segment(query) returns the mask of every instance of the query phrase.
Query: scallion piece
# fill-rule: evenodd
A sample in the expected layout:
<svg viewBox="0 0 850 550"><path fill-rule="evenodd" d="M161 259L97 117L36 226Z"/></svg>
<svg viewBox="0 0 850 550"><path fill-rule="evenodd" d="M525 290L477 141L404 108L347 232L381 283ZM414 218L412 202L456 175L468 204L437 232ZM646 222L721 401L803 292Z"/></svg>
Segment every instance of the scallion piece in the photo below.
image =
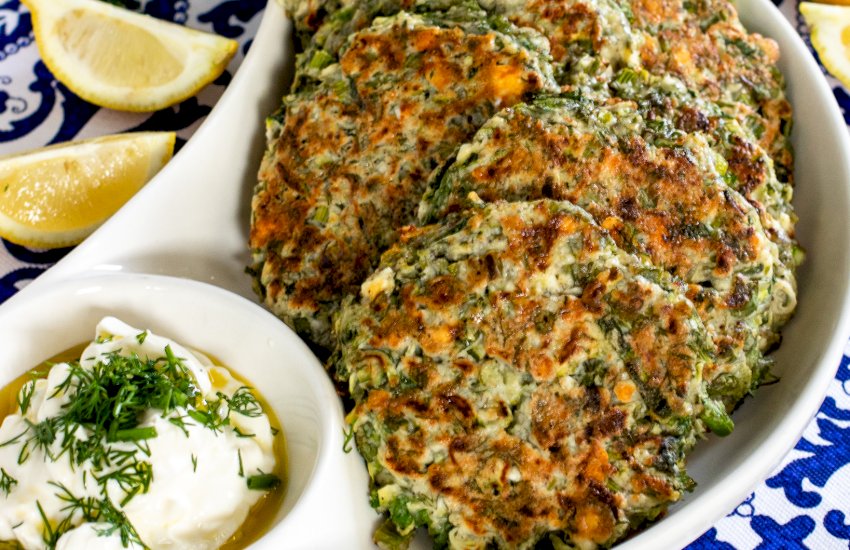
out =
<svg viewBox="0 0 850 550"><path fill-rule="evenodd" d="M114 437L114 441L139 441L153 438L157 436L157 432L155 427L151 426L149 427L139 427L130 429L116 430Z"/></svg>
<svg viewBox="0 0 850 550"><path fill-rule="evenodd" d="M267 474L263 473L263 474L254 475L247 478L247 485L250 490L271 490L277 487L282 483L279 477L273 474Z"/></svg>

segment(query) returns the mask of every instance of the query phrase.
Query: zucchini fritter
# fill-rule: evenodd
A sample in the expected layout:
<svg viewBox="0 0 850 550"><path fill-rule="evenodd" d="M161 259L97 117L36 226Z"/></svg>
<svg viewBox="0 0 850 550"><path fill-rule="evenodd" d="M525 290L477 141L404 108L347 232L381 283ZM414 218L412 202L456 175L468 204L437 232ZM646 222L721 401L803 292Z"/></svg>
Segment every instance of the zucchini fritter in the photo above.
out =
<svg viewBox="0 0 850 550"><path fill-rule="evenodd" d="M534 49L533 31L521 31L503 21L496 27L483 12L470 13L459 23L455 12L444 22L439 13L426 16L403 14L375 21L371 27L352 35L338 62L321 69L321 83L285 98L279 121L273 121L271 134L252 205L250 244L254 254L253 272L266 305L299 333L319 346L331 346L331 316L346 293L354 293L379 259L380 253L395 241L398 228L412 221L428 175L500 108L514 104L535 92L556 89L545 50Z"/></svg>
<svg viewBox="0 0 850 550"><path fill-rule="evenodd" d="M730 116L716 103L694 95L680 80L667 76L658 78L644 70L623 69L610 84L617 97L634 101L642 117L660 139L675 142L682 133L700 133L705 137L710 147L726 161L726 166L719 169L726 183L741 194L760 211L763 226L780 247L793 246L796 217L792 205L793 188L790 182L779 180L775 172L773 160L761 146L757 137L736 119Z"/></svg>
<svg viewBox="0 0 850 550"><path fill-rule="evenodd" d="M756 33L749 33L743 26L732 3L727 0L630 0L634 27L646 37L640 53L643 66L653 74L671 74L682 80L688 88L707 100L714 101L758 138L760 143L773 159L778 180L791 183L793 175L793 157L789 140L792 112L784 93L784 79L777 67L779 48L775 42Z"/></svg>
<svg viewBox="0 0 850 550"><path fill-rule="evenodd" d="M690 93L721 106L725 114L737 120L757 141L772 158L779 181L791 183L793 175L793 161L789 138L791 126L791 107L784 95L784 80L776 65L779 57L778 47L774 41L746 30L740 22L734 6L726 0L500 0L479 0L480 4L492 12L501 14L518 25L537 29L549 40L559 82L599 90L623 68L642 69L657 77L669 77L679 80Z"/></svg>
<svg viewBox="0 0 850 550"><path fill-rule="evenodd" d="M502 15L519 26L534 28L549 40L557 77L561 83L595 88L607 81L623 67L640 68L640 51L644 39L642 34L632 29L630 8L620 0L477 0L488 11Z"/></svg>
<svg viewBox="0 0 850 550"><path fill-rule="evenodd" d="M779 250L762 229L758 211L725 183L720 170L725 170L725 161L713 152L701 134L659 132L642 118L634 103L615 99L602 102L575 95L540 99L504 110L483 126L471 142L460 148L455 161L436 177L420 206L420 221L434 221L477 200L525 201L546 198L568 200L587 210L623 249L691 284L688 292L700 310L722 360L706 375L711 380L723 375L722 396L731 407L758 385L765 369L761 355L775 340L778 327L785 322L796 301L792 275L779 256Z"/></svg>
<svg viewBox="0 0 850 550"><path fill-rule="evenodd" d="M684 456L707 426L724 434L732 425L720 406L707 398L701 374L711 363L711 342L691 302L681 294L656 285L646 275L652 271L621 250L585 211L567 202L541 201L528 203L500 203L473 209L436 226L410 230L384 255L377 272L363 284L360 299L348 299L336 322L342 344L335 360L336 376L348 383L356 404L350 416L356 442L370 469L373 504L390 518L376 536L382 542L409 537L416 526L428 525L436 547L471 548L528 548L547 535L575 544L609 545L634 527L655 517L693 485L684 470Z"/></svg>

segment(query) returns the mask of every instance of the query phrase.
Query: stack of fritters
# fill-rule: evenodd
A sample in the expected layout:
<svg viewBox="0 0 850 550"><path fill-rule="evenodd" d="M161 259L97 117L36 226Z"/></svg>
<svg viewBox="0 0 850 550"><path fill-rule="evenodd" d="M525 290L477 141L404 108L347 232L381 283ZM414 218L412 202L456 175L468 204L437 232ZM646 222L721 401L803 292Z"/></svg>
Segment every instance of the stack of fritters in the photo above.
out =
<svg viewBox="0 0 850 550"><path fill-rule="evenodd" d="M461 8L419 16L405 13L379 20L349 37L337 63L328 64L317 73L319 79L285 98L279 121L273 121L270 144L260 172L260 183L254 195L251 246L255 253L255 270L266 304L305 337L321 346L332 347L331 319L344 296L354 293L378 262L381 252L396 241L398 228L415 221L415 211L429 175L500 108L514 104L540 91L556 91L543 40L532 31L519 29L504 21L490 22L484 12Z"/></svg>
<svg viewBox="0 0 850 550"><path fill-rule="evenodd" d="M571 544L609 544L645 520L654 518L692 484L684 471L684 457L709 421L722 431L729 426L721 407L704 408L705 387L700 375L712 358L712 343L690 300L651 281L660 276L617 247L608 234L583 210L563 200L496 204L470 211L443 224L411 231L384 256L379 270L364 283L361 298L351 298L337 321L342 345L336 375L349 378L356 405L350 416L357 444L373 477L372 503L389 514L389 523L377 534L382 543L406 539L417 525L427 525L437 546L457 548L526 548L548 535Z"/></svg>
<svg viewBox="0 0 850 550"><path fill-rule="evenodd" d="M727 0L369 0L290 0L300 45L292 91L269 121L269 141L252 207L251 243L257 287L267 306L329 358L327 365L351 399L350 429L370 472L372 505L388 518L374 536L383 548L405 548L417 527L428 528L438 548L531 548L541 541L557 548L607 546L658 515L694 485L685 472L685 455L708 429L723 436L734 428L728 413L770 376L768 356L796 305L795 269L802 255L794 237L791 119L773 41L745 31Z"/></svg>
<svg viewBox="0 0 850 550"><path fill-rule="evenodd" d="M659 130L646 123L633 102L616 99L595 102L579 96L546 98L503 111L485 124L470 143L463 145L449 167L435 177L434 187L427 192L420 207L420 222L430 222L473 205L473 201L518 201L548 198L567 200L587 210L624 250L674 275L676 279L691 284L687 288L717 346L715 361L705 376L711 381L721 378L711 393L734 405L765 375L760 353L775 341L777 328L786 322L794 303L792 272L780 260L778 248L762 228L758 212L747 200L724 182L724 162L710 147L702 134Z"/></svg>

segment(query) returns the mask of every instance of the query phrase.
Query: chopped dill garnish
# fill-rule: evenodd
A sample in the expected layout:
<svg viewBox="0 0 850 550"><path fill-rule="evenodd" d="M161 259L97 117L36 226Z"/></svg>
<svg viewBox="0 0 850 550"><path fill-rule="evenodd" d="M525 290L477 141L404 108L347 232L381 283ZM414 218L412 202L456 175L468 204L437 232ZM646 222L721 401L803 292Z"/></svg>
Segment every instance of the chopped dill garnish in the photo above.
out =
<svg viewBox="0 0 850 550"><path fill-rule="evenodd" d="M215 400L208 403L208 408L204 409L188 409L186 412L187 415L201 425L217 433L230 424L228 416L220 416L218 412L220 401Z"/></svg>
<svg viewBox="0 0 850 550"><path fill-rule="evenodd" d="M141 539L135 529L126 516L123 511L116 508L108 498L106 498L100 502L100 516L99 520L110 526L102 529L96 529L99 536L109 536L118 531L122 543L122 547L127 548L132 543L146 550L148 547Z"/></svg>
<svg viewBox="0 0 850 550"><path fill-rule="evenodd" d="M124 515L113 503L110 497L119 498L118 505L123 507L135 496L148 491L153 479L153 472L147 440L157 437L156 427L140 425L149 410L156 409L165 417L180 407L204 406L193 375L170 348L166 347L164 356L156 359L142 359L136 355L124 356L114 352L102 355L91 365L82 366L80 362L67 362L67 377L57 385L55 392L47 398L61 398L65 400L58 414L35 423L24 417L26 428L22 433L0 444L4 446L16 443L20 446L18 462L22 464L38 451L54 462L66 453L72 466L80 466L89 461L91 474L100 488L100 497L75 498L66 487L54 484L59 490L56 496L68 504L62 509L67 515L58 522L48 522L40 503L36 503L44 522L43 537L48 547L52 547L63 533L77 525L80 520L105 522L111 525L103 534L119 531L125 546L131 542L144 546ZM19 393L18 403L23 413L30 407L35 385L30 383ZM0 489L8 494L16 481L0 469ZM179 426L180 418L172 418L172 423ZM77 430L85 430L85 437L80 437ZM146 332L136 337L139 341ZM97 338L102 342L109 338Z"/></svg>
<svg viewBox="0 0 850 550"><path fill-rule="evenodd" d="M22 434L31 433L30 437L24 442L19 453L18 463L23 464L30 456L31 449L39 449L47 456L55 461L56 457L52 453L51 447L62 428L63 424L61 417L50 417L38 423L34 423L24 417L24 421L29 428Z"/></svg>
<svg viewBox="0 0 850 550"><path fill-rule="evenodd" d="M39 510L45 525L45 532L44 539L50 548L56 545L48 541L48 534L57 541L66 532L74 528L77 524L76 516L81 517L83 522L93 522L107 523L108 527L95 529L99 536L109 536L118 531L123 547L128 547L131 543L143 548L149 548L143 542L125 514L115 506L106 494L99 498L89 496L81 498L74 496L66 486L56 483L52 483L59 491L55 496L68 504L62 508L66 514L64 518L57 523L54 528L49 525L39 504Z"/></svg>
<svg viewBox="0 0 850 550"><path fill-rule="evenodd" d="M247 417L257 417L263 414L262 406L251 392L251 388L242 386L233 395L229 397L221 392L217 392L217 399L210 400L204 409L187 410L187 415L200 424L218 433L226 426L230 426L230 413L234 412ZM234 428L236 435L240 437L253 437L253 434L246 434Z"/></svg>
<svg viewBox="0 0 850 550"><path fill-rule="evenodd" d="M21 412L20 415L25 415L29 409L31 402L31 400L35 390L35 385L34 381L30 381L23 386L17 396L16 400Z"/></svg>
<svg viewBox="0 0 850 550"><path fill-rule="evenodd" d="M110 471L102 476L95 476L96 480L103 488L104 495L106 492L106 488L109 481L115 482L124 493L124 497L120 503L123 508L132 498L138 494L147 492L153 479L153 472L152 465L148 462L139 460L126 463L118 468Z"/></svg>
<svg viewBox="0 0 850 550"><path fill-rule="evenodd" d="M36 506L41 517L43 526L42 539L49 548L54 548L56 545L63 532L57 532L61 526L61 523L54 528L46 515L39 501L36 499Z"/></svg>
<svg viewBox="0 0 850 550"><path fill-rule="evenodd" d="M144 359L135 354L123 355L114 351L86 361L64 363L67 374L47 399L61 399L63 403L56 414L38 422L23 418L25 426L22 432L1 443L0 447L15 444L19 446L18 462L22 464L38 452L53 462L65 455L72 468L85 466L82 471L84 484L97 483L98 494L83 497L75 496L65 485L49 482L57 489L56 497L64 503L60 518L48 519L40 502L35 502L42 520L42 537L48 548L54 547L63 534L84 522L105 523L106 527L96 529L99 535L119 534L124 548L132 545L147 548L121 509L136 496L149 491L153 478L149 441L158 435L156 427L142 424L154 411L188 436L191 425L198 425L216 433L231 425L230 414L235 413L252 418L263 415L263 408L248 386L240 387L231 397L219 391L214 398L205 400L192 373L181 358L175 355L170 346L166 346L162 358ZM275 475L261 473L247 478L248 487L252 489L271 489L281 483ZM36 383L30 382L23 386L16 398L22 415L32 406ZM8 495L18 482L0 467L0 492ZM241 452L238 450L239 476L246 477ZM141 345L149 333L145 330L134 337ZM237 437L255 436L231 426ZM197 472L198 456L190 454L193 470ZM96 338L100 343L112 340L110 336Z"/></svg>
<svg viewBox="0 0 850 550"><path fill-rule="evenodd" d="M7 497L11 491L13 486L18 484L17 480L9 475L3 468L0 468L0 491L4 493Z"/></svg>
<svg viewBox="0 0 850 550"><path fill-rule="evenodd" d="M181 429L181 430L187 438L189 435L188 429L186 428L185 415L178 416L173 416L168 418L169 422L174 425Z"/></svg>
<svg viewBox="0 0 850 550"><path fill-rule="evenodd" d="M165 358L141 360L136 354L127 357L115 353L107 354L90 368L84 368L78 363L69 363L69 376L58 386L58 390L69 393L74 397L65 407L63 417L69 421L83 426L109 441L115 441L118 432L135 428L146 411L152 408L159 409L166 415L177 407L197 403L200 395L190 371L171 352L167 346Z"/></svg>
<svg viewBox="0 0 850 550"><path fill-rule="evenodd" d="M238 427L234 426L233 429L234 434L238 437L243 438L249 438L254 437L257 435L253 433L246 433L241 431Z"/></svg>
<svg viewBox="0 0 850 550"><path fill-rule="evenodd" d="M230 411L238 413L244 416L253 418L261 416L264 412L262 406L252 392L252 388L241 386L229 399L221 393L218 394L220 398L227 401Z"/></svg>

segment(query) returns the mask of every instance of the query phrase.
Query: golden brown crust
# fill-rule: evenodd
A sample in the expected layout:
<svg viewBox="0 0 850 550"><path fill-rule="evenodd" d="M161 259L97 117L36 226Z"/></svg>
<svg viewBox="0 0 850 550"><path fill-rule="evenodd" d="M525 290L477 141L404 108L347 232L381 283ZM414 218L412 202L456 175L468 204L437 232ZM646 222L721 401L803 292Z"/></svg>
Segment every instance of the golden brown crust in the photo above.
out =
<svg viewBox="0 0 850 550"><path fill-rule="evenodd" d="M781 181L791 182L793 175L793 160L787 134L791 121L791 107L784 95L784 82L777 68L779 49L776 42L757 33L749 33L740 23L734 6L726 0L699 0L689 3L689 9L679 0L632 0L633 26L646 37L640 52L643 67L655 74L672 74L682 80L689 89L696 90L706 100L732 104L729 112L759 136L759 144L770 154L777 166Z"/></svg>
<svg viewBox="0 0 850 550"><path fill-rule="evenodd" d="M755 33L749 33L741 24L734 6L726 0L631 0L625 8L614 0L527 0L520 2L501 0L480 0L483 6L505 16L518 25L534 28L549 39L556 68L563 83L595 87L612 83L610 77L622 69L645 70L658 77L673 76L704 100L723 104L727 115L732 116L751 133L773 160L780 181L791 183L793 176L793 156L788 138L791 121L791 107L784 94L784 81L777 67L779 49L775 41Z"/></svg>
<svg viewBox="0 0 850 550"><path fill-rule="evenodd" d="M288 98L284 122L260 171L260 184L254 198L250 245L256 252L260 284L265 287L265 303L304 335L322 346L330 346L330 316L343 296L353 292L377 262L380 252L396 240L398 227L411 222L427 176L501 106L514 104L530 93L553 86L541 55L520 46L511 36L497 31L474 33L457 26L445 28L405 14L355 35L326 82L311 92Z"/></svg>
<svg viewBox="0 0 850 550"><path fill-rule="evenodd" d="M337 326L344 339L336 373L350 383L357 403L353 411L359 446L368 460L377 494L402 494L413 510L422 504L435 531L448 530L480 546L527 547L547 532L562 533L566 540L608 544L663 503L678 499L683 488L676 464L700 427L700 373L706 364L708 341L691 303L637 275L643 268L617 248L583 211L567 203L544 201L533 203L501 203L461 215L449 231L435 226L407 232L405 240L387 252L377 273L365 283L361 302L346 305Z"/></svg>
<svg viewBox="0 0 850 550"><path fill-rule="evenodd" d="M522 201L549 198L567 200L585 208L621 247L689 284L687 290L714 342L717 361L705 372L708 381L723 379L720 393L730 408L747 394L760 377L759 350L770 344L784 318L773 315L771 290L788 275L780 259L778 248L761 226L759 212L739 194L727 186L715 167L723 162L699 135L658 133L641 117L634 103L618 100L599 101L566 96L516 106L497 115L459 152L456 160L423 199L420 212L423 220L438 219L481 201ZM622 309L629 310L625 296Z"/></svg>
<svg viewBox="0 0 850 550"><path fill-rule="evenodd" d="M735 274L762 263L774 247L762 230L755 209L728 188L718 175L699 163L698 156L711 153L702 143L657 147L637 135L618 137L620 117L642 128L633 105L611 99L607 104L583 104L567 100L547 100L500 113L499 118L488 124L471 144L472 160L453 164L432 196L451 196L429 212L436 218L464 207L469 191L485 201L551 198L570 201L587 209L624 249L649 258L653 264L667 269L689 282L699 283L708 281L723 289L731 287Z"/></svg>

